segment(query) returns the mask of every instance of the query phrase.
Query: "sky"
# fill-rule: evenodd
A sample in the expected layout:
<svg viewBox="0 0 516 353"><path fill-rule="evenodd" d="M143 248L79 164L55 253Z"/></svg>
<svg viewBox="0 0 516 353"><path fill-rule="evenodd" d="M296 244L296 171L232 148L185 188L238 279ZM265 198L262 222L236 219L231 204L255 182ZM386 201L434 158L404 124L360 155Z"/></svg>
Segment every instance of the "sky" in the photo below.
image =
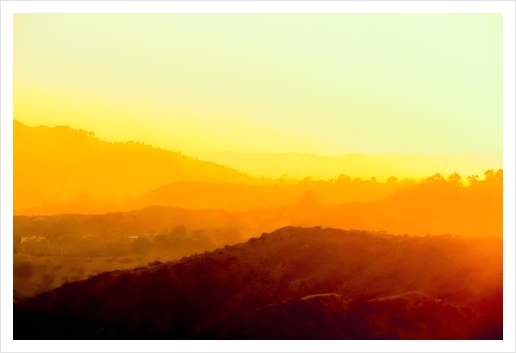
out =
<svg viewBox="0 0 516 353"><path fill-rule="evenodd" d="M14 14L14 118L28 125L69 126L95 132L97 137L109 141L132 140L191 155L228 151L247 153L297 152L332 156L355 152L381 154L455 154L502 151L502 14Z"/></svg>

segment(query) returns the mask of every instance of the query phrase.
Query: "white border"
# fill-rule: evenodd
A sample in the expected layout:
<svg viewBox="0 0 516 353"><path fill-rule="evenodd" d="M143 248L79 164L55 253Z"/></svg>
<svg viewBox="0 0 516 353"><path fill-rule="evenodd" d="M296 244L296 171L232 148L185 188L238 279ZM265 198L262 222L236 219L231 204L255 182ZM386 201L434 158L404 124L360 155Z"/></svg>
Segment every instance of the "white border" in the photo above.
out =
<svg viewBox="0 0 516 353"><path fill-rule="evenodd" d="M176 1L172 2L158 1L71 1L67 2L57 1L4 1L3 5L9 13L23 12L32 13L76 13L87 12L92 13L96 12L109 13L160 13L164 12L175 13L340 13L475 13L501 13L510 12L511 5L506 1L447 1L443 2L423 1Z"/></svg>
<svg viewBox="0 0 516 353"><path fill-rule="evenodd" d="M515 210L515 120L515 3L511 1L438 1L434 2L402 1L348 1L344 2L326 1L316 2L312 1L238 2L233 1L151 2L111 1L84 2L38 1L8 2L3 1L1 5L1 178L1 260L2 264L1 289L1 351L79 352L94 351L132 352L145 351L183 351L187 352L200 351L229 352L286 351L304 352L323 351L358 351L412 352L435 351L478 352L487 351L514 352L516 347L514 335L515 329L515 228L514 218ZM504 341L384 341L380 342L366 341L210 341L149 342L145 341L110 341L106 342L84 341L79 344L74 341L12 341L12 332L12 213L12 78L13 13L78 13L102 13L304 13L503 13L504 49L504 212Z"/></svg>

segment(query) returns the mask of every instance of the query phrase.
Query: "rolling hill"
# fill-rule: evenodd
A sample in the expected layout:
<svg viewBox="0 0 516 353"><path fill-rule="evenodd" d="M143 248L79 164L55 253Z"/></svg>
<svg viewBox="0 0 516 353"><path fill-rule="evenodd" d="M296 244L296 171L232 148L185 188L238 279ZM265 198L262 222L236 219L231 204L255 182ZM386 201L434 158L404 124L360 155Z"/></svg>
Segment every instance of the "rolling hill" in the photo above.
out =
<svg viewBox="0 0 516 353"><path fill-rule="evenodd" d="M30 127L16 120L13 122L14 184L14 207L15 213L25 209L61 205L74 202L99 205L99 213L113 211L110 207L128 197L138 197L149 191L171 182L180 181L221 182L247 183L251 184L264 182L231 168L185 156L178 152L167 151L137 142L106 142L94 137L94 133L63 126L50 128L45 126Z"/></svg>
<svg viewBox="0 0 516 353"><path fill-rule="evenodd" d="M140 268L102 273L85 281L71 283L15 304L14 339L290 339L294 338L317 339L502 339L502 239L443 236L414 237L350 230L286 227L247 242L167 263L156 262Z"/></svg>

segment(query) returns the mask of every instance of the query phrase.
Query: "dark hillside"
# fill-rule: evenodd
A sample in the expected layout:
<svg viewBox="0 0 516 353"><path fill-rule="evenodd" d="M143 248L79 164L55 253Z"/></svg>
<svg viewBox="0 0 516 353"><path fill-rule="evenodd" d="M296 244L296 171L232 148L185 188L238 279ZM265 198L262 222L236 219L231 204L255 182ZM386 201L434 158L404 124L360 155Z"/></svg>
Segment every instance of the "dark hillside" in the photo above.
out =
<svg viewBox="0 0 516 353"><path fill-rule="evenodd" d="M148 266L131 270L106 272L84 281L68 284L15 305L14 339L50 338L109 339L257 338L354 339L372 338L432 339L501 338L502 316L502 240L498 238L468 238L447 236L405 237L361 231L332 229L287 227L237 245L167 263L153 263Z"/></svg>

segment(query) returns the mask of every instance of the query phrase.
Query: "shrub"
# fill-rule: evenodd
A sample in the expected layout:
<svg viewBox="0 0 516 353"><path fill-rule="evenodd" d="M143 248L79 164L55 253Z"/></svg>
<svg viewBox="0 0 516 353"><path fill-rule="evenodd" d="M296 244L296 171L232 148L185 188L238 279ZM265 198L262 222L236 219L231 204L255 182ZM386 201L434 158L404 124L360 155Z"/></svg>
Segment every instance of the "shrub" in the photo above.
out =
<svg viewBox="0 0 516 353"><path fill-rule="evenodd" d="M32 276L34 269L34 268L33 264L28 261L24 261L22 262L17 264L15 263L13 268L15 276L21 278L28 278Z"/></svg>

